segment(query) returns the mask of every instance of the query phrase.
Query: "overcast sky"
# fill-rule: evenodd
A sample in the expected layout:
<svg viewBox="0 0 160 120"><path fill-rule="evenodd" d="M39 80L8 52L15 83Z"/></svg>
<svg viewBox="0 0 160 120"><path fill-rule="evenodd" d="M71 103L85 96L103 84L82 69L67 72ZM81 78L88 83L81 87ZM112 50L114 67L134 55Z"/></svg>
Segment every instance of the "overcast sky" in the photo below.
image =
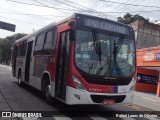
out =
<svg viewBox="0 0 160 120"><path fill-rule="evenodd" d="M131 14L138 14L144 16L145 18L149 18L150 21L160 20L160 0L0 0L0 21L11 23L16 25L16 32L11 32L0 29L0 38L4 38L4 37L12 35L16 33L25 33L29 34L33 32L33 30L37 30L42 27L52 22L55 22L61 20L75 12L79 12L87 14L97 15L103 17L114 20L116 20L117 17L122 16L128 12L134 12ZM125 5L128 4L133 4L137 5L150 6L158 6L156 7L143 7L139 6ZM122 4L112 3L114 2L125 3L126 3L127 4ZM146 12L137 12L139 11L148 11ZM108 2L106 1L112 1L112 2Z"/></svg>

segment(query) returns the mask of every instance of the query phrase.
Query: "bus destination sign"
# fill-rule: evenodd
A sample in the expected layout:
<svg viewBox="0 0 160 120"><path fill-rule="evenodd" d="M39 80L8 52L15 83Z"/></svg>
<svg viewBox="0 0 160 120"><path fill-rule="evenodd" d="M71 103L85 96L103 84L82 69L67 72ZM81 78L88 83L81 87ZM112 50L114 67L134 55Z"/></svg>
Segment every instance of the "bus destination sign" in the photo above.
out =
<svg viewBox="0 0 160 120"><path fill-rule="evenodd" d="M99 29L106 30L114 32L117 32L123 34L128 34L128 31L127 33L128 29L126 27L118 25L119 24L115 24L108 21L106 22L98 20L91 19L89 18L85 18L84 20L84 24L89 27L91 27Z"/></svg>

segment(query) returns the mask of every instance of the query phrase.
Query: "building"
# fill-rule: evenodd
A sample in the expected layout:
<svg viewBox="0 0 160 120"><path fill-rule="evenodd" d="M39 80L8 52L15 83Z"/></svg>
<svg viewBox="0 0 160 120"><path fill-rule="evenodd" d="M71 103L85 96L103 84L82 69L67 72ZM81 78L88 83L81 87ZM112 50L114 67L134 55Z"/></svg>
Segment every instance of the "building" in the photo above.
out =
<svg viewBox="0 0 160 120"><path fill-rule="evenodd" d="M136 43L137 51L137 76L136 91L154 93L158 96L160 96L160 25L156 24L150 23L147 21L142 20L138 20L134 22L129 25L132 26L135 32Z"/></svg>

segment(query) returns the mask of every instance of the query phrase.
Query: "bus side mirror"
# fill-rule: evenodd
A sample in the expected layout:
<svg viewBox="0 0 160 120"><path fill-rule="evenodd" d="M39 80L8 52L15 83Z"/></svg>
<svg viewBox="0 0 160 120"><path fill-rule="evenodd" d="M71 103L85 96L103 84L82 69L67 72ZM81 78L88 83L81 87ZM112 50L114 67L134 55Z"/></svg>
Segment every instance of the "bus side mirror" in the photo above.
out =
<svg viewBox="0 0 160 120"><path fill-rule="evenodd" d="M75 30L71 28L70 31L70 36L69 34L70 38L69 37L70 41L75 41Z"/></svg>

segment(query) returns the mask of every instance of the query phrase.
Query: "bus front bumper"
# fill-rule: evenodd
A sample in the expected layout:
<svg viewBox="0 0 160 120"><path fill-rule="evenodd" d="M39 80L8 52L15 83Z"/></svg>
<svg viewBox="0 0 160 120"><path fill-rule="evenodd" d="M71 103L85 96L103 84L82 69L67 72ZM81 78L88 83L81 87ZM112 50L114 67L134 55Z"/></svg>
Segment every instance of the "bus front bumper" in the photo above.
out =
<svg viewBox="0 0 160 120"><path fill-rule="evenodd" d="M116 104L132 103L133 101L134 93L135 91L124 93L97 93L85 91L81 91L75 88L68 86L67 85L66 92L66 104L72 105L79 104L107 104L107 103L103 101L109 100L107 101L114 101L115 105ZM109 102L108 104L113 104L113 102L111 103Z"/></svg>

